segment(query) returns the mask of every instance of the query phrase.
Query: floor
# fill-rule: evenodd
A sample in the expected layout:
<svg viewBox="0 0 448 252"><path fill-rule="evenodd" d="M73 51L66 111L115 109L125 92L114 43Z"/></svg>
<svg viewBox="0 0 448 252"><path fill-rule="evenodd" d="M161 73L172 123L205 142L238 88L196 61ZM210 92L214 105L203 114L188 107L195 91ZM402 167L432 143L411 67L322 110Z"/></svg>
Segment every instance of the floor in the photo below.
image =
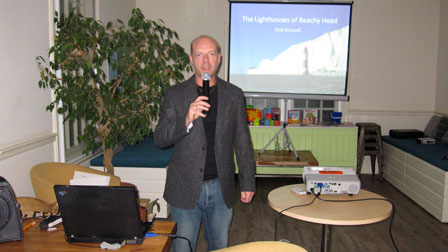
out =
<svg viewBox="0 0 448 252"><path fill-rule="evenodd" d="M235 204L229 238L229 246L253 241L274 240L284 239L301 246L310 252L320 251L320 246L322 226L318 224L309 223L293 219L289 217L280 215L269 207L267 201L267 195L271 190L284 185L302 183L301 178L257 178L257 192L251 204L244 204L239 201ZM429 251L433 252L440 251L448 251L448 224L442 223L412 201L386 181L381 182L379 178L364 173L360 178L363 189L380 194L393 202L396 209L395 214L391 228L392 234L399 251ZM376 224L357 226L333 226L332 247L332 252L345 251L396 251L392 243L389 232L390 224L390 219ZM206 251L206 244L203 238L203 231L201 227L196 251ZM277 229L275 230L276 217L277 219Z"/></svg>

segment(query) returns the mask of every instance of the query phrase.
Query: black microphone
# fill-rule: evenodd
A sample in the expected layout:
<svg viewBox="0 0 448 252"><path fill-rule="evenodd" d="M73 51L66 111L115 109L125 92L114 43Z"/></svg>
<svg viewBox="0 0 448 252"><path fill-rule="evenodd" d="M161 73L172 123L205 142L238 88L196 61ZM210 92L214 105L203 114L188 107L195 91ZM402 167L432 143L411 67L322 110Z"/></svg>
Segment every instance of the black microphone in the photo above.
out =
<svg viewBox="0 0 448 252"><path fill-rule="evenodd" d="M210 78L210 74L208 72L204 72L201 76L202 82L202 96L205 96L209 98L210 100L210 83L209 85ZM207 110L206 112L205 110L201 112L205 114L206 116L207 114ZM208 99L207 101L209 103L210 103Z"/></svg>

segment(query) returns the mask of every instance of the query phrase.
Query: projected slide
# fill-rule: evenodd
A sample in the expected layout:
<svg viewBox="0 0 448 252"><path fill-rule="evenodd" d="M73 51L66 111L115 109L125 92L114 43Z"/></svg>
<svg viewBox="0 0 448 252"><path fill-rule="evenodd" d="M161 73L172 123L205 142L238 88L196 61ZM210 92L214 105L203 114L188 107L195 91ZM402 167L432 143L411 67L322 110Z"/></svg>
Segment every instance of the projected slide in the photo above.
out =
<svg viewBox="0 0 448 252"><path fill-rule="evenodd" d="M348 62L349 36L351 9L351 4L256 3L231 2L230 26L229 81L237 85L247 92L287 93L300 94L346 95L346 81Z"/></svg>

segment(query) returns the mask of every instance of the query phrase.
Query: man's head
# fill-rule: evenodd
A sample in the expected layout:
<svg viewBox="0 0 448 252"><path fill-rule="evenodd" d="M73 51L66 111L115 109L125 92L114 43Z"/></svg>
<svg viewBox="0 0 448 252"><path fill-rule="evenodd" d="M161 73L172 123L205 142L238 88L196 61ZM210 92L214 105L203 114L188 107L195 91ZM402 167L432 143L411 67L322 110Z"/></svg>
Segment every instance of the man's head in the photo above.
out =
<svg viewBox="0 0 448 252"><path fill-rule="evenodd" d="M196 84L202 85L201 76L204 72L208 72L211 76L210 85L214 85L216 80L216 73L218 69L219 65L221 61L221 50L219 45L216 40L209 36L205 35L201 35L192 41L190 47L191 52L190 57L190 61L195 71Z"/></svg>

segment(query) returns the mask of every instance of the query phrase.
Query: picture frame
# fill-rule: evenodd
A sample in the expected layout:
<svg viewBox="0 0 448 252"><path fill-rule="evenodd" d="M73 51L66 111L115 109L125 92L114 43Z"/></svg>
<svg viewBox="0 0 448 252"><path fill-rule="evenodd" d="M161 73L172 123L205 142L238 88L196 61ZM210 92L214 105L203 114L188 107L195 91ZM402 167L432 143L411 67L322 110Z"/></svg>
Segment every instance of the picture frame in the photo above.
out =
<svg viewBox="0 0 448 252"><path fill-rule="evenodd" d="M318 110L316 109L305 109L303 113L303 124L306 125L310 125L317 124L318 122Z"/></svg>
<svg viewBox="0 0 448 252"><path fill-rule="evenodd" d="M291 109L293 110L288 110L288 124L300 124L301 122L301 110L295 109Z"/></svg>

